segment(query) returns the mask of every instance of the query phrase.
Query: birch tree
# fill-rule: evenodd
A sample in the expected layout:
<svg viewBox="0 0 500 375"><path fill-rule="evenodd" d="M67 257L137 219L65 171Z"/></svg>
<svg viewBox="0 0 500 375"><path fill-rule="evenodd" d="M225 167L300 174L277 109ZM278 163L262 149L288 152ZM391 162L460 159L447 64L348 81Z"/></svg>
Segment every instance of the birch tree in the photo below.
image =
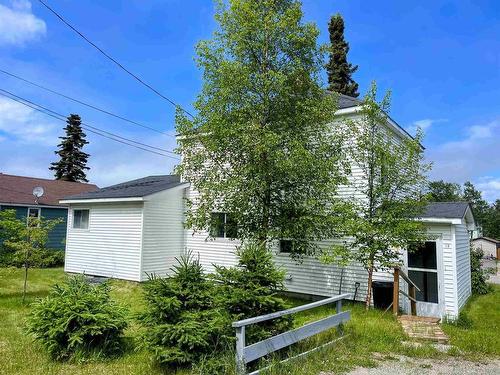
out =
<svg viewBox="0 0 500 375"><path fill-rule="evenodd" d="M203 88L194 104L197 114L192 119L177 111L177 129L181 136L178 151L184 156L177 170L199 192L199 196L188 201L187 226L196 230L209 229L213 212L222 212L231 214L231 225L237 226L237 238L255 240L265 245L276 239L287 238L294 240L294 250L304 252L313 251L312 241L326 236L335 230L340 211L336 197L337 186L344 181L347 165L343 154L341 138L333 133L330 128L336 109L337 97L325 93L320 77L324 62L323 48L317 42L319 31L313 23L304 23L300 2L292 0L231 0L227 2L219 2L215 18L218 26L211 39L199 43L197 47L197 61L203 73Z"/></svg>
<svg viewBox="0 0 500 375"><path fill-rule="evenodd" d="M349 221L348 232L353 238L352 248L349 252L351 259L361 263L368 272L368 285L366 301L367 309L371 302L373 272L380 269L386 270L399 263L402 249L425 239L425 227L416 219L425 207L425 201L422 193L427 185L426 173L430 168L430 164L425 163L422 144L422 133L419 129L415 138L404 135L398 137L387 127L390 98L389 93L378 103L376 99L377 90L374 82L363 101L360 120L350 121L349 125L356 135L355 145L351 149L352 160L361 172L358 178L352 178L350 183L356 193L349 199L358 215L355 219Z"/></svg>

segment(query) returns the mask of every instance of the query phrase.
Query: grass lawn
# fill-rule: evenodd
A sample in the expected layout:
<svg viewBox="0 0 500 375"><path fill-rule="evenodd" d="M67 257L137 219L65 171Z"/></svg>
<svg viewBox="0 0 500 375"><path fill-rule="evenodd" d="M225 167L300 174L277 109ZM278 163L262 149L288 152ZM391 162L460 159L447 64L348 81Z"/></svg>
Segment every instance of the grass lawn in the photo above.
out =
<svg viewBox="0 0 500 375"><path fill-rule="evenodd" d="M120 358L101 362L93 362L82 364L60 363L51 361L41 348L25 334L25 319L29 311L29 305L22 305L22 270L14 269L0 269L0 355L1 360L0 374L161 374L162 372L152 364L147 352L131 350ZM322 371L330 371L334 373L341 373L359 365L371 367L376 365L371 353L376 352L389 358L394 354L402 354L419 357L443 356L427 345L417 348L408 348L400 344L405 338L399 325L389 313L385 314L378 310L365 311L363 305L351 304L344 308L352 310L352 319L345 327L344 331L347 336L335 344L296 361L274 367L266 373L276 375L284 374L293 375L316 374ZM467 355L476 358L487 355L500 356L499 330L500 318L500 287L496 287L493 293L486 296L473 298L465 310L472 321L472 328L465 329L446 324L445 329L450 336L452 343ZM44 270L30 270L28 286L29 294L27 304L47 294L50 286L66 277L61 269L46 269ZM143 307L141 287L138 283L112 280L112 293L115 298L129 308L132 314L139 312ZM334 306L326 306L296 315L297 326L334 313ZM307 340L290 350L297 352L302 351L335 338L337 334L334 329ZM137 337L139 326L133 322L126 332L126 337L132 342ZM172 371L166 374L195 375L187 370ZM301 304L303 301L289 300L293 304Z"/></svg>

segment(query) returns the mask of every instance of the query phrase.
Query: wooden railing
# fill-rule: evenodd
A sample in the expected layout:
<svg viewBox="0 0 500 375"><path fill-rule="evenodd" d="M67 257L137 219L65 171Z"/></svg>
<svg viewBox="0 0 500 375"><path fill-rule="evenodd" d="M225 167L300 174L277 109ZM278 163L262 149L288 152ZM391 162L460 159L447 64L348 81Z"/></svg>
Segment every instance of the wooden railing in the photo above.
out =
<svg viewBox="0 0 500 375"><path fill-rule="evenodd" d="M397 316L399 313L399 295L402 294L410 300L411 310L411 315L417 315L416 304L417 303L416 296L416 290L420 291L416 284L408 277L405 272L398 267L395 267L394 270L393 298L392 306L393 310L393 314ZM400 277L409 284L408 294L400 289Z"/></svg>
<svg viewBox="0 0 500 375"><path fill-rule="evenodd" d="M350 319L350 311L342 312L342 299L350 299L351 294L343 294L307 304L265 315L250 318L235 322L231 325L236 329L236 358L237 374L242 375L246 374L246 365L250 362L260 358L266 355L322 332L332 327L342 324ZM245 330L246 326L296 313L332 303L336 302L336 314L330 316L315 322L309 323L303 326L277 335L262 341L246 346L245 339ZM333 341L293 357L294 358L310 353L320 348L333 342ZM258 374L260 370L256 370L248 375Z"/></svg>

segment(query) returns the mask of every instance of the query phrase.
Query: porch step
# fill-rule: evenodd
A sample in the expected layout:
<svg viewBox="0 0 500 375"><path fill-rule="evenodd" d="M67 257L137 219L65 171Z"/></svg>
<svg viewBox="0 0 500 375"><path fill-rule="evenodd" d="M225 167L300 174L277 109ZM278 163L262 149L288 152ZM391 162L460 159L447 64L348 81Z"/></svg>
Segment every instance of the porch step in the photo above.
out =
<svg viewBox="0 0 500 375"><path fill-rule="evenodd" d="M405 333L411 338L421 340L436 342L442 344L447 344L449 340L445 333L442 330L439 324L440 319L431 317L422 317L407 315L403 315L398 317Z"/></svg>

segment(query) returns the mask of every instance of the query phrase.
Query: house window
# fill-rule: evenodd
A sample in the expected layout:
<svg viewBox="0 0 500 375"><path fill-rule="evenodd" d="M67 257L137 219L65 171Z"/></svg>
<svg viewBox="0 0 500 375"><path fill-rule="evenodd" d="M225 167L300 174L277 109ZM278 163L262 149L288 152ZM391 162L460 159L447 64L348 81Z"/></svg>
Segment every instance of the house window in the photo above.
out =
<svg viewBox="0 0 500 375"><path fill-rule="evenodd" d="M438 303L438 281L437 258L436 242L428 241L424 245L408 250L408 276L417 286L421 290L416 292L416 297L417 301L432 303Z"/></svg>
<svg viewBox="0 0 500 375"><path fill-rule="evenodd" d="M237 224L232 215L225 213L212 213L211 220L210 236L216 238L230 238L232 239L237 238Z"/></svg>
<svg viewBox="0 0 500 375"><path fill-rule="evenodd" d="M87 209L75 209L73 212L73 228L76 229L88 229L89 225L89 210Z"/></svg>
<svg viewBox="0 0 500 375"><path fill-rule="evenodd" d="M30 226L36 226L38 225L38 221L41 217L41 212L40 208L28 208L27 220L27 224Z"/></svg>
<svg viewBox="0 0 500 375"><path fill-rule="evenodd" d="M279 249L280 253L292 253L293 248L293 244L291 240L280 240L280 244Z"/></svg>

